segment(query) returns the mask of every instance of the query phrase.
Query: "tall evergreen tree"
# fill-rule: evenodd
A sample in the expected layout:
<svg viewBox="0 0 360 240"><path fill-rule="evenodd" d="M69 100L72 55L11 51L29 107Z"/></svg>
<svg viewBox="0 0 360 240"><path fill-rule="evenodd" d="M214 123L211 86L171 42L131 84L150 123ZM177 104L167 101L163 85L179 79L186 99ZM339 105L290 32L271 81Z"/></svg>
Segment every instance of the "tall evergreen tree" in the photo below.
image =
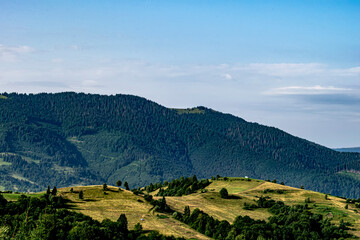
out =
<svg viewBox="0 0 360 240"><path fill-rule="evenodd" d="M80 190L79 195L79 199L83 199L83 197L84 195L82 190Z"/></svg>
<svg viewBox="0 0 360 240"><path fill-rule="evenodd" d="M184 211L184 217L189 217L190 215L190 207L189 206L185 206Z"/></svg>
<svg viewBox="0 0 360 240"><path fill-rule="evenodd" d="M57 192L57 189L55 185L51 193L53 196L56 196Z"/></svg>
<svg viewBox="0 0 360 240"><path fill-rule="evenodd" d="M117 220L118 223L120 228L123 230L127 230L128 228L128 222L125 214L121 214Z"/></svg>

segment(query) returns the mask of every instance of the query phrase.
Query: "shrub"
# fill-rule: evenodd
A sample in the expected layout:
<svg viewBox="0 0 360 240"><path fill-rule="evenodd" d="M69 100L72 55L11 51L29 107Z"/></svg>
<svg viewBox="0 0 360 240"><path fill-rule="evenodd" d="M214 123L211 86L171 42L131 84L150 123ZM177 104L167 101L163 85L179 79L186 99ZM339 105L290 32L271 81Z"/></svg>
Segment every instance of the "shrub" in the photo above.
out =
<svg viewBox="0 0 360 240"><path fill-rule="evenodd" d="M229 197L228 192L226 188L222 188L220 191L220 197L226 199Z"/></svg>

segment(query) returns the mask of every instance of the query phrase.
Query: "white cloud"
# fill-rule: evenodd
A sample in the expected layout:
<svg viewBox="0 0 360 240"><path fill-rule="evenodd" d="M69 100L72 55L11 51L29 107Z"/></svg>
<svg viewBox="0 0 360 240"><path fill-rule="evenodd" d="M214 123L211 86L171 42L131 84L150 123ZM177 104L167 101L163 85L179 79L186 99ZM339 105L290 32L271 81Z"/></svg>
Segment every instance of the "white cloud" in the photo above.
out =
<svg viewBox="0 0 360 240"><path fill-rule="evenodd" d="M243 69L257 74L281 77L296 77L310 75L316 75L326 72L326 65L318 63L275 63L271 64L261 63L252 63L254 64L249 64L241 68Z"/></svg>
<svg viewBox="0 0 360 240"><path fill-rule="evenodd" d="M229 74L227 73L224 75L225 79L230 80L232 80L232 76Z"/></svg>
<svg viewBox="0 0 360 240"><path fill-rule="evenodd" d="M288 95L309 94L335 94L347 92L352 91L352 90L353 89L330 86L325 86L316 85L312 86L291 86L276 88L271 89L265 92L264 93L264 94L271 95Z"/></svg>
<svg viewBox="0 0 360 240"><path fill-rule="evenodd" d="M34 51L34 49L30 47L25 45L19 46L8 46L1 44L0 45L0 61L9 62L15 62L18 60L18 56L24 54L30 53Z"/></svg>
<svg viewBox="0 0 360 240"><path fill-rule="evenodd" d="M339 76L359 76L360 74L360 67L353 67L353 68L337 69L332 70L332 73Z"/></svg>

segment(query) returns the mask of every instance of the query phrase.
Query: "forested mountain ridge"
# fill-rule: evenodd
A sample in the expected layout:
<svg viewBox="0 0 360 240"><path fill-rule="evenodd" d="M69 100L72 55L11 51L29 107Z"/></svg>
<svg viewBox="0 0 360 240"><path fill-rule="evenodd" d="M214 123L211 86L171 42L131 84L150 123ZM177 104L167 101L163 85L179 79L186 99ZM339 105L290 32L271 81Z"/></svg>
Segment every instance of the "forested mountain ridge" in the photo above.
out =
<svg viewBox="0 0 360 240"><path fill-rule="evenodd" d="M335 148L334 150L341 152L356 152L360 153L360 147L352 147L350 148Z"/></svg>
<svg viewBox="0 0 360 240"><path fill-rule="evenodd" d="M193 174L203 178L219 174L227 176L246 176L265 179L277 179L289 185L298 186L302 185L306 188L348 197L360 197L360 179L356 172L360 171L360 153L340 153L286 133L278 129L247 122L240 118L202 107L190 109L169 109L143 98L129 95L119 95L109 96L67 92L54 94L11 94L3 93L0 102L0 185L3 189L24 191L44 189L47 185L66 186L78 184L114 183L118 180L126 180L133 187Z"/></svg>

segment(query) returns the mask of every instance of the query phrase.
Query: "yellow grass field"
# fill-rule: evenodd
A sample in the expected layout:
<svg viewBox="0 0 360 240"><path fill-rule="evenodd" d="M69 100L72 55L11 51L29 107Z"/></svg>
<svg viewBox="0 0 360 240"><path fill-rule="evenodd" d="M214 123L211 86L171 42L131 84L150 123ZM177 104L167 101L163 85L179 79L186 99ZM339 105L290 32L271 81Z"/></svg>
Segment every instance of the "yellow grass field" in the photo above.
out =
<svg viewBox="0 0 360 240"><path fill-rule="evenodd" d="M206 189L209 191L205 193L197 193L180 197L166 197L167 204L177 211L183 212L186 205L190 206L191 210L198 208L212 216L221 220L226 220L232 223L238 215L247 215L252 218L256 219L265 220L272 215L265 209L258 209L255 211L249 211L243 209L244 202L250 203L254 203L253 197L241 197L238 193L254 188L262 184L263 182L259 180L245 181L233 179L235 181L213 181ZM219 192L222 188L226 188L229 193L239 197L238 199L224 199L220 198Z"/></svg>
<svg viewBox="0 0 360 240"><path fill-rule="evenodd" d="M106 195L103 193L102 186L83 186L79 187L73 187L73 193L70 192L70 188L65 188L59 189L59 194L64 197L72 201L71 206L73 210L78 211L95 219L101 221L106 218L116 221L122 212L127 216L129 229L132 229L136 223L140 222L145 230L156 230L163 234L169 235L173 235L178 237L182 236L186 238L205 239L209 239L208 237L195 231L188 226L174 219L169 215L161 213L162 214L151 211L152 206L141 197L133 194L132 192L124 190L120 191L117 187L113 187L109 186L109 191L106 191ZM84 192L84 199L80 200L77 193L81 190ZM164 216L160 218L156 215L161 215Z"/></svg>

